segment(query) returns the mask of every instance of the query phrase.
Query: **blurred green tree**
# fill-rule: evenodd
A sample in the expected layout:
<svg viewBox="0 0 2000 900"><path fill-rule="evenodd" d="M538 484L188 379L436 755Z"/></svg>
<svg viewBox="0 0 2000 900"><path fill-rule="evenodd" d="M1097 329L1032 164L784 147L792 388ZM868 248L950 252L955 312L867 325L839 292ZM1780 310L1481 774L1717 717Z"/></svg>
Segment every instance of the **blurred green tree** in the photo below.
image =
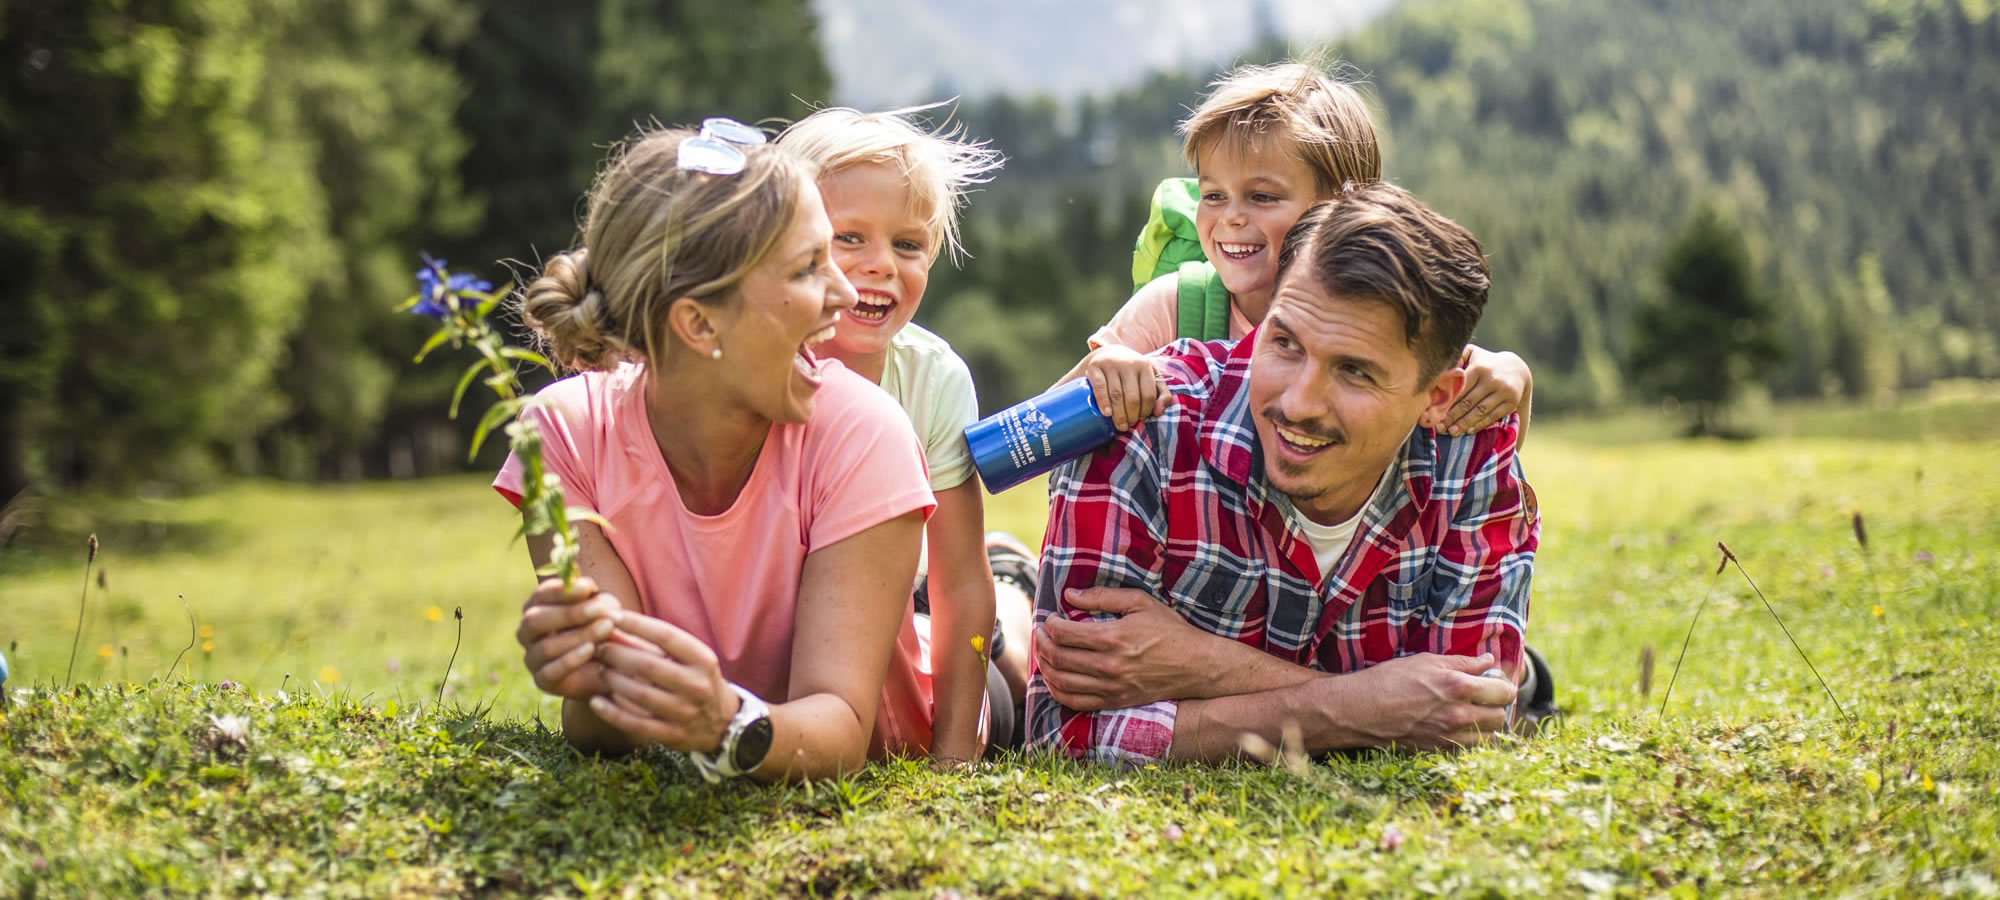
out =
<svg viewBox="0 0 2000 900"><path fill-rule="evenodd" d="M1783 346L1777 333L1774 308L1757 284L1744 235L1710 206L1702 206L1668 248L1659 268L1666 295L1637 309L1630 364L1633 381L1651 396L1676 401L1692 415L1691 436L1720 433L1720 414L1746 382L1766 377L1782 360Z"/></svg>
<svg viewBox="0 0 2000 900"><path fill-rule="evenodd" d="M299 276L324 251L317 239L317 199L307 142L261 121L276 29L260 2L225 0L196 4L118 0L24 0L8 4L0 22L0 142L10 149L0 162L0 307L8 311L0 353L0 497L10 496L39 471L65 481L195 473L207 467L207 448L243 440L280 415L285 403L268 379L308 292Z"/></svg>
<svg viewBox="0 0 2000 900"><path fill-rule="evenodd" d="M423 340L425 324L393 311L393 300L409 292L417 248L473 230L480 205L462 189L459 168L468 143L452 122L466 89L443 52L462 43L471 30L472 10L461 0L371 0L362 3L290 3L274 48L283 58L272 70L261 109L268 132L299 134L310 151L322 235L314 265L297 273L309 292L304 315L286 343L287 357L274 376L287 401L286 415L259 440L257 469L292 477L360 477L367 469L361 457L375 440L397 382L413 378L423 397L448 391L450 376L410 369L410 350Z"/></svg>

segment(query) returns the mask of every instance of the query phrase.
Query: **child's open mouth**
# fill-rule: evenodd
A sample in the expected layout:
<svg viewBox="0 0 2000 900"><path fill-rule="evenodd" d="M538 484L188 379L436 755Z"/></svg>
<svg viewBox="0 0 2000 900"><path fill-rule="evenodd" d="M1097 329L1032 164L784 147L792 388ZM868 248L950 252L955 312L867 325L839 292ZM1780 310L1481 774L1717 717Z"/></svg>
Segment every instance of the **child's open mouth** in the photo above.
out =
<svg viewBox="0 0 2000 900"><path fill-rule="evenodd" d="M1256 255L1265 249L1265 244L1254 244L1218 242L1216 246L1220 253L1232 260L1241 261Z"/></svg>
<svg viewBox="0 0 2000 900"><path fill-rule="evenodd" d="M877 325L886 321L893 310L898 304L895 298L884 292L869 290L861 290L856 305L847 315L854 320L868 325Z"/></svg>
<svg viewBox="0 0 2000 900"><path fill-rule="evenodd" d="M807 336L800 346L794 357L794 368L810 383L816 386L821 382L820 370L823 365L811 348L815 345L831 339L835 332L835 325L829 325Z"/></svg>

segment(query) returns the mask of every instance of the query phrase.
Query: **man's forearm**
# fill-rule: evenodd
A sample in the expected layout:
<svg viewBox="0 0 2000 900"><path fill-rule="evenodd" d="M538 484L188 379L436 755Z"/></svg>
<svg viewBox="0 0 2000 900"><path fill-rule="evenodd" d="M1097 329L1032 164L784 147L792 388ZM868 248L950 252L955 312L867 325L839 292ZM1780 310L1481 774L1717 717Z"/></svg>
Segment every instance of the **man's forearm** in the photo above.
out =
<svg viewBox="0 0 2000 900"><path fill-rule="evenodd" d="M1287 740L1287 727L1296 728L1304 752L1317 753L1340 748L1372 745L1372 739L1346 725L1351 719L1343 713L1348 704L1348 677L1316 673L1313 679L1273 690L1181 702L1169 752L1172 758L1199 761L1220 761L1240 754L1244 735L1254 735L1275 746Z"/></svg>
<svg viewBox="0 0 2000 900"><path fill-rule="evenodd" d="M1327 673L1294 663L1238 641L1190 627L1190 633L1198 636L1198 652L1190 653L1180 696L1150 699L1196 700L1229 697L1281 690L1326 677Z"/></svg>

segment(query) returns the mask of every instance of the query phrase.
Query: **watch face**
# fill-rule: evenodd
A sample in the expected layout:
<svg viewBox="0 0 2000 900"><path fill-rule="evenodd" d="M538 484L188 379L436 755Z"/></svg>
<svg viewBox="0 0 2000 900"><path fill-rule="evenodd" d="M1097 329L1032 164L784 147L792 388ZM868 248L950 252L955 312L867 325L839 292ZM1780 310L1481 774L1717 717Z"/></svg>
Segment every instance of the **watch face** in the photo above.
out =
<svg viewBox="0 0 2000 900"><path fill-rule="evenodd" d="M736 740L732 755L732 764L740 772L749 773L763 762L771 747L773 736L772 720L766 715L758 718L747 725Z"/></svg>

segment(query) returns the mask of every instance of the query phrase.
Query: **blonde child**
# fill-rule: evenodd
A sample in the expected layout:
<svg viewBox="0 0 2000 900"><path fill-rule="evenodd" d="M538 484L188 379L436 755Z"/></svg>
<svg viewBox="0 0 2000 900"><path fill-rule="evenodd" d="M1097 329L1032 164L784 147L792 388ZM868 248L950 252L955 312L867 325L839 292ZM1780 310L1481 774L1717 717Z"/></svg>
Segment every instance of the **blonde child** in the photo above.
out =
<svg viewBox="0 0 2000 900"><path fill-rule="evenodd" d="M1197 171L1199 195L1194 221L1201 249L1229 296L1228 338L1241 339L1268 311L1283 238L1300 216L1314 204L1334 197L1344 183L1366 184L1380 180L1381 162L1373 122L1358 91L1302 61L1239 68L1219 79L1197 109L1180 124L1184 159ZM1166 402L1146 354L1163 348L1177 338L1178 275L1170 272L1144 285L1090 340L1091 351L1062 381L1087 377L1101 408L1124 431ZM1460 364L1467 369L1466 387L1441 419L1422 422L1456 435L1478 430L1519 408L1524 428L1530 411L1532 374L1517 355L1469 347Z"/></svg>
<svg viewBox="0 0 2000 900"><path fill-rule="evenodd" d="M956 217L972 186L985 182L1001 164L1000 154L951 130L928 130L911 123L915 109L873 114L828 107L792 125L779 137L779 145L820 166L817 183L834 229L832 259L858 291L858 304L837 323L835 337L820 349L887 390L905 408L924 448L937 508L925 527L926 565L920 567L919 597L930 609L937 705L932 756L942 761L977 758L982 700L991 700L995 731L1010 730L1025 687L1034 559L1018 542L984 532L982 495L961 431L979 417L969 368L944 340L910 321L922 302L930 269L945 251L961 255ZM981 660L993 633L997 610L1001 648L992 659L993 681ZM1011 735L994 733L990 742L1006 746Z"/></svg>

